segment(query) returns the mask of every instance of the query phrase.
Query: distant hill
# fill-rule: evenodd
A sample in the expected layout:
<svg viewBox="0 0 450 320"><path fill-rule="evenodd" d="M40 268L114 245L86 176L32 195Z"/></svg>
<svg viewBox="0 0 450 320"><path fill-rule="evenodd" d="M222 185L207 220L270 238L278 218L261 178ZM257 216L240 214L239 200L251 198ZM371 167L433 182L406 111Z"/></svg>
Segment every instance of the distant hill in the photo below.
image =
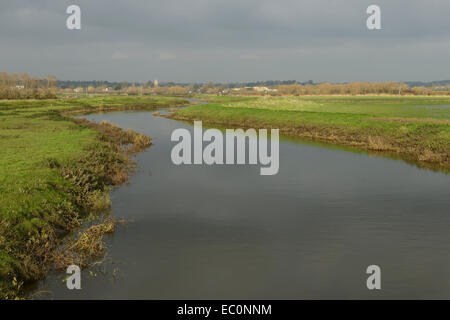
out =
<svg viewBox="0 0 450 320"><path fill-rule="evenodd" d="M413 87L417 86L419 87L423 87L442 86L446 86L450 85L450 80L443 80L439 81L433 81L427 82L415 81L405 82L408 86Z"/></svg>
<svg viewBox="0 0 450 320"><path fill-rule="evenodd" d="M103 85L117 90L123 87L131 86L134 84L137 86L142 85L145 83L133 82L121 82L99 81L95 80L91 81L80 81L58 80L56 85L60 88L71 88L92 86L97 87ZM311 85L318 84L320 83L315 83L311 80L305 82L301 82L294 80L270 80L266 81L244 82L218 83L214 83L215 86L221 86L223 85L230 88L243 87L255 87L259 86L266 87L271 87L281 85L290 85L294 84ZM450 80L442 80L438 81L430 81L426 82L420 81L411 81L403 82L410 87L427 87L446 86L450 86ZM186 83L164 82L160 82L158 86L172 86L176 85L187 86L191 84L198 88L206 83Z"/></svg>
<svg viewBox="0 0 450 320"><path fill-rule="evenodd" d="M94 86L94 87L103 86L103 85L109 87L116 89L120 89L123 85L130 86L133 84L129 82L119 82L99 81L95 80L91 81L87 81L79 80L81 81L62 80L58 80L56 85L60 88L66 89L67 88L72 88Z"/></svg>

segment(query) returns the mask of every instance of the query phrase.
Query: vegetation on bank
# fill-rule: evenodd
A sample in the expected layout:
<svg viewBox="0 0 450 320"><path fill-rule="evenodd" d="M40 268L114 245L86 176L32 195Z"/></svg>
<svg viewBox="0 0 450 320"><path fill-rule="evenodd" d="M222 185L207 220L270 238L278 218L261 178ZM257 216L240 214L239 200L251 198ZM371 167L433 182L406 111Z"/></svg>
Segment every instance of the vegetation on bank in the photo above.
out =
<svg viewBox="0 0 450 320"><path fill-rule="evenodd" d="M152 109L165 106L169 107L183 105L188 102L180 99L161 97L128 97L98 96L93 98L44 100L0 100L0 298L12 298L16 297L23 282L36 280L44 277L50 264L67 259L68 255L62 256L56 249L61 245L63 236L78 228L83 220L90 215L103 211L109 204L108 191L110 185L117 185L126 181L133 164L129 157L130 153L136 152L150 145L150 138L129 130L123 130L107 122L99 124L72 118L67 114L79 111L88 112L127 109ZM103 228L91 229L88 234L98 235L111 231L111 224ZM89 250L85 241L72 244L71 249ZM80 259L80 254L72 254L69 259Z"/></svg>
<svg viewBox="0 0 450 320"><path fill-rule="evenodd" d="M180 109L171 114L171 118L182 120L201 120L206 123L238 127L269 128L280 128L280 133L343 145L349 145L368 150L391 152L401 155L406 159L416 161L427 167L450 168L450 97L358 96L338 96L294 97L273 97L255 98L245 101L227 101Z"/></svg>

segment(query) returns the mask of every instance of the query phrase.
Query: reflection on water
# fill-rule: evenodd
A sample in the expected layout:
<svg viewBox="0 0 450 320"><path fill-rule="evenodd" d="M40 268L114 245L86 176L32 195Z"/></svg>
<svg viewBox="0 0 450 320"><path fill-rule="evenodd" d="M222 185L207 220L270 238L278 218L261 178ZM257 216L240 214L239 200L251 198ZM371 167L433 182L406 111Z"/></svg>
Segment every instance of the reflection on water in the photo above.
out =
<svg viewBox="0 0 450 320"><path fill-rule="evenodd" d="M420 169L397 160L371 157L364 153L355 153L287 140L280 141L280 172L274 176L260 176L258 166L174 166L170 160L172 130L182 127L192 130L191 125L155 116L150 112L117 112L86 117L98 121L105 119L125 128L131 128L151 136L154 144L148 151L137 155L138 172L130 178L130 184L112 191L112 213L116 218L134 219L133 223L121 226L113 236L107 239L108 253L101 267L83 271L81 291L69 291L63 282L64 274L51 275L36 288L44 298L76 298L200 299L231 298L235 299L368 298L450 298L450 177L446 174ZM369 291L366 287L366 267L372 264L380 265L382 273L382 291Z"/></svg>

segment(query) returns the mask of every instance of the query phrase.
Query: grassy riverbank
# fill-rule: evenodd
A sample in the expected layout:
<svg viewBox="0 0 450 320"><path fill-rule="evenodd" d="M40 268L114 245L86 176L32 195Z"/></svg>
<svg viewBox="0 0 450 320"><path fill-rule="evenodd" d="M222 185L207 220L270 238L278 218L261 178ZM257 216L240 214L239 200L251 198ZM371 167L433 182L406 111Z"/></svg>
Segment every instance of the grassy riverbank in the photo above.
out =
<svg viewBox="0 0 450 320"><path fill-rule="evenodd" d="M122 110L127 109L145 109L150 110L160 107L173 107L187 104L185 100L167 97L157 97L97 96L92 98L39 100L0 100L0 298L12 298L18 294L22 282L36 280L46 275L48 265L55 261L53 253L60 244L62 236L76 229L87 216L105 209L108 205L108 186L125 182L132 166L129 154L149 146L150 139L131 130L123 130L108 123L94 124L81 120L74 120L69 113Z"/></svg>
<svg viewBox="0 0 450 320"><path fill-rule="evenodd" d="M246 101L232 101L216 102L206 105L188 107L177 111L171 115L172 118L182 120L201 120L206 123L233 127L280 128L280 133L343 145L355 146L363 149L396 153L410 160L416 161L424 166L450 169L450 97L346 96L307 96L305 97L272 97L252 98Z"/></svg>

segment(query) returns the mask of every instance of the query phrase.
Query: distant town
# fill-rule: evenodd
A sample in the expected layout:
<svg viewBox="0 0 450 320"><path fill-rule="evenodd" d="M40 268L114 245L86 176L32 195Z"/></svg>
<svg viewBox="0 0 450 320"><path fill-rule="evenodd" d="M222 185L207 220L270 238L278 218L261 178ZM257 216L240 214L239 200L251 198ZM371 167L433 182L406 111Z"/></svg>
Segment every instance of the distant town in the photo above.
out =
<svg viewBox="0 0 450 320"><path fill-rule="evenodd" d="M202 94L246 96L273 96L290 95L294 96L311 95L368 95L372 94L403 95L450 95L450 80L426 82L366 82L332 83L324 82L316 83L311 80L304 82L299 82L294 80L280 81L265 81L242 83L187 83L161 82L156 79L144 83L132 82L86 81L67 81L59 80L53 75L48 75L43 79L23 73L19 74L15 73L9 74L5 72L0 72L0 99L42 99L55 98L57 94L70 95L110 94L131 95L149 95L153 94L179 96Z"/></svg>

